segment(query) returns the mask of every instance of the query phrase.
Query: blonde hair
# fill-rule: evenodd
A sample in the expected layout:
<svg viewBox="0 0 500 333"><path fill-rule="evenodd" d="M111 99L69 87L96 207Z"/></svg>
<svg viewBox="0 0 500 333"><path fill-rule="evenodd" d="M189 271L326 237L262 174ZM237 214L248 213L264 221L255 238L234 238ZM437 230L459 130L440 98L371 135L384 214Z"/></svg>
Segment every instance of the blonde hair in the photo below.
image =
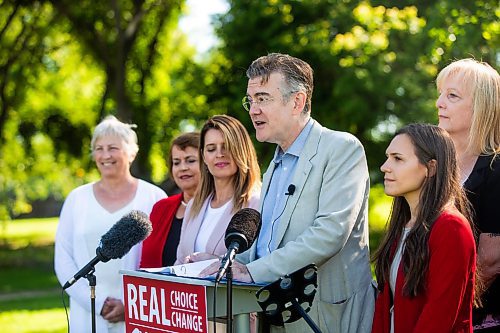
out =
<svg viewBox="0 0 500 333"><path fill-rule="evenodd" d="M114 136L120 138L125 144L125 148L129 156L134 159L139 149L137 136L133 128L138 127L134 124L127 124L120 121L114 116L107 116L95 127L91 141L91 147L92 157L94 154L95 145L97 140L105 136Z"/></svg>
<svg viewBox="0 0 500 333"><path fill-rule="evenodd" d="M442 69L438 75L436 82L439 91L443 81L452 76L461 76L463 84L472 97L472 121L469 133L469 141L468 150L474 153L489 155L495 155L500 154L500 74L489 64L470 58L455 61Z"/></svg>
<svg viewBox="0 0 500 333"><path fill-rule="evenodd" d="M206 121L200 133L200 156L203 156L203 152L206 133L211 129L219 130L223 136L226 149L230 154L238 169L233 178L233 183L235 192L233 199L233 212L247 206L250 199L253 193L260 188L260 170L255 149L248 133L244 126L235 118L225 115L215 115ZM200 182L194 198L191 213L192 218L200 213L203 203L215 190L215 183L213 175L211 175L202 158L200 158Z"/></svg>

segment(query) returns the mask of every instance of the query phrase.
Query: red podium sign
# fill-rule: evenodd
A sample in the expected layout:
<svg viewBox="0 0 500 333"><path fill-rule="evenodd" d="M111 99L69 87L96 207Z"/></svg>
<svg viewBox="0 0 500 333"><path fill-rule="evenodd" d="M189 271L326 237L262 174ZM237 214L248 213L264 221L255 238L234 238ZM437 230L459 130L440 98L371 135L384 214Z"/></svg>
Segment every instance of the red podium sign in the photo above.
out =
<svg viewBox="0 0 500 333"><path fill-rule="evenodd" d="M124 289L126 333L155 333L208 332L208 327L206 297L206 286L194 285L136 277L124 275L123 280Z"/></svg>

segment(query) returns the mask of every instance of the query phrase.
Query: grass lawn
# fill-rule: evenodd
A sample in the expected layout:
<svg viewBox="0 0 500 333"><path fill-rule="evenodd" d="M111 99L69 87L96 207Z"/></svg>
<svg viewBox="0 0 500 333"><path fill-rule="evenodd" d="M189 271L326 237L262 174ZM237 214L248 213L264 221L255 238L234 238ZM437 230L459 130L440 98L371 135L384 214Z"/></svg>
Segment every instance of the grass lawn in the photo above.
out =
<svg viewBox="0 0 500 333"><path fill-rule="evenodd" d="M34 333L41 332L52 333L67 332L66 316L64 311L59 284L53 270L53 244L58 218L50 219L40 219L18 220L6 222L1 222L0 231L0 327L2 333ZM67 295L65 304L68 304Z"/></svg>
<svg viewBox="0 0 500 333"><path fill-rule="evenodd" d="M67 326L66 317L62 303L60 292L54 290L46 293L40 294L34 297L23 297L18 299L5 301L0 301L0 326L3 332L52 332L56 333L63 332L67 332ZM68 299L65 294L65 301L68 305Z"/></svg>
<svg viewBox="0 0 500 333"><path fill-rule="evenodd" d="M0 244L15 249L25 247L29 245L44 245L53 244L55 233L56 231L58 218L45 218L41 219L30 219L6 221L1 221L0 238Z"/></svg>
<svg viewBox="0 0 500 333"><path fill-rule="evenodd" d="M9 333L13 332L26 333L67 333L67 326L64 311L60 309L39 310L39 309L31 311L26 310L6 313L0 313L0 325L2 332Z"/></svg>
<svg viewBox="0 0 500 333"><path fill-rule="evenodd" d="M59 286L53 270L53 243L58 220L55 217L50 219L40 219L18 220L3 222L0 237L0 294L8 292L54 288Z"/></svg>

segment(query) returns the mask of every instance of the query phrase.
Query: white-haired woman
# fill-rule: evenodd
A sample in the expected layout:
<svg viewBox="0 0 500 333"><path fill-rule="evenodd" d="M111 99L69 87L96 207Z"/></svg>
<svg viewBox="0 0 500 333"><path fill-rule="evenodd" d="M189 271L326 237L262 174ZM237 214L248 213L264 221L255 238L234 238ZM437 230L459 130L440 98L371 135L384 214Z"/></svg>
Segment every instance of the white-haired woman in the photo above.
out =
<svg viewBox="0 0 500 333"><path fill-rule="evenodd" d="M157 187L132 176L130 172L130 166L138 153L137 137L132 125L123 123L113 116L109 116L96 126L91 142L92 155L101 176L101 180L80 186L71 192L64 202L56 235L55 246L55 271L60 283L63 284L67 281L96 255L95 251L102 235L106 233L114 223L132 210L139 210L149 214L154 203L166 196L165 192ZM141 245L136 245L123 258L112 260L106 263L99 263L95 266L96 286L96 332L125 332L121 277L119 273L119 269L137 269L139 265ZM70 297L70 325L72 333L79 332L91 332L91 308L88 280L81 279L66 290Z"/></svg>

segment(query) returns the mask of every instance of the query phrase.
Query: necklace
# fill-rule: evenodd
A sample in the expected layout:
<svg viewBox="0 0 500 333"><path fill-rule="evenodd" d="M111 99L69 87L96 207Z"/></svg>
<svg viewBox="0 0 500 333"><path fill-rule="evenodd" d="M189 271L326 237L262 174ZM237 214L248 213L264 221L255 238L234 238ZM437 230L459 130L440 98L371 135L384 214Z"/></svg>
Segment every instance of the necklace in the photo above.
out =
<svg viewBox="0 0 500 333"><path fill-rule="evenodd" d="M185 207L187 206L187 203L183 200L181 200L181 204Z"/></svg>

